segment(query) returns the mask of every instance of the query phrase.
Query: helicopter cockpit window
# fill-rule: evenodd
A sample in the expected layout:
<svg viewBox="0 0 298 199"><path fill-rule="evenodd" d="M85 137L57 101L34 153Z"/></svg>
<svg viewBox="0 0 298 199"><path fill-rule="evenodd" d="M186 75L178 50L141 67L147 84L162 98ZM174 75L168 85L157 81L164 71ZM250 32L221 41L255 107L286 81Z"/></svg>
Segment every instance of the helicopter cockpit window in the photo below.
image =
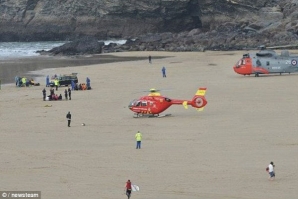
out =
<svg viewBox="0 0 298 199"><path fill-rule="evenodd" d="M131 107L135 106L138 101L136 99L132 100L129 104L129 107Z"/></svg>
<svg viewBox="0 0 298 199"><path fill-rule="evenodd" d="M147 102L145 101L146 102L141 102L141 106L147 106Z"/></svg>
<svg viewBox="0 0 298 199"><path fill-rule="evenodd" d="M141 101L137 101L135 104L135 106L140 106L141 105Z"/></svg>
<svg viewBox="0 0 298 199"><path fill-rule="evenodd" d="M236 67L240 67L241 65L245 65L245 59L240 59L242 60L239 60Z"/></svg>

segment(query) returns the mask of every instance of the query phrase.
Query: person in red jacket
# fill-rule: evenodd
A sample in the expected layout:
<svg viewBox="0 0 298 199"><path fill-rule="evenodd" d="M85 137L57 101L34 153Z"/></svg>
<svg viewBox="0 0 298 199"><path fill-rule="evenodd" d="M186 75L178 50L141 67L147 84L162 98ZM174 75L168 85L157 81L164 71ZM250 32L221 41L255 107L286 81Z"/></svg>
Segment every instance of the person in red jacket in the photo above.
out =
<svg viewBox="0 0 298 199"><path fill-rule="evenodd" d="M127 199L130 199L132 189L131 185L131 181L129 180L128 180L125 185L126 193L127 197L129 198Z"/></svg>

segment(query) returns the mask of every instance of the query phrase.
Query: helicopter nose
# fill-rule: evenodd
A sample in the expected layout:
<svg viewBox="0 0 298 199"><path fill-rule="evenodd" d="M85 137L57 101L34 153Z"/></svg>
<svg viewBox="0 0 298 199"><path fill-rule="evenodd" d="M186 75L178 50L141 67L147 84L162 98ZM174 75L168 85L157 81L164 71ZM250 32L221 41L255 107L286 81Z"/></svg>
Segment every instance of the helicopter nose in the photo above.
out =
<svg viewBox="0 0 298 199"><path fill-rule="evenodd" d="M247 57L240 59L234 66L233 68L236 73L239 74L244 75L248 75L252 74L252 62L251 58Z"/></svg>
<svg viewBox="0 0 298 199"><path fill-rule="evenodd" d="M250 75L252 71L251 72L251 67L250 67L246 65L242 65L240 66L234 66L233 68L236 73L242 75Z"/></svg>
<svg viewBox="0 0 298 199"><path fill-rule="evenodd" d="M239 67L234 66L233 68L235 73L236 72L238 74L242 74L243 76L243 73Z"/></svg>

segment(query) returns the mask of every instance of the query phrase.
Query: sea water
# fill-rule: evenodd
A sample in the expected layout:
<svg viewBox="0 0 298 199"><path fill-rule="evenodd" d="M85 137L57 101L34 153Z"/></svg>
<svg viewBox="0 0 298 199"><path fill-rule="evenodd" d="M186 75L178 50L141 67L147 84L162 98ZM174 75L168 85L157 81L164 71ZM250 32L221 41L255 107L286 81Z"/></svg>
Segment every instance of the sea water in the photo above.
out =
<svg viewBox="0 0 298 199"><path fill-rule="evenodd" d="M66 43L65 41L47 41L45 42L0 42L0 59L6 59L19 58L30 57L39 56L39 53L36 53L36 51L44 50L46 51L52 49L52 48L60 46ZM110 43L124 44L127 40L115 40L111 39L111 40L102 41L107 45Z"/></svg>

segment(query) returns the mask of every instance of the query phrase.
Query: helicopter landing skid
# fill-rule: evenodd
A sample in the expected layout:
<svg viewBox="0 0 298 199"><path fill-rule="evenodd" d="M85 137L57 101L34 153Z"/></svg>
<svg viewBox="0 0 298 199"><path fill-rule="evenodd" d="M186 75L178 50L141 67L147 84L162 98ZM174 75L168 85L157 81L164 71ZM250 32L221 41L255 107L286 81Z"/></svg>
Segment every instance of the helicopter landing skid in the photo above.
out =
<svg viewBox="0 0 298 199"><path fill-rule="evenodd" d="M134 116L132 117L137 118L145 117L150 118L159 118L169 116L171 116L171 114L166 114L162 115L156 114L134 114Z"/></svg>
<svg viewBox="0 0 298 199"><path fill-rule="evenodd" d="M169 116L171 116L171 114L166 114L157 116L159 118Z"/></svg>

